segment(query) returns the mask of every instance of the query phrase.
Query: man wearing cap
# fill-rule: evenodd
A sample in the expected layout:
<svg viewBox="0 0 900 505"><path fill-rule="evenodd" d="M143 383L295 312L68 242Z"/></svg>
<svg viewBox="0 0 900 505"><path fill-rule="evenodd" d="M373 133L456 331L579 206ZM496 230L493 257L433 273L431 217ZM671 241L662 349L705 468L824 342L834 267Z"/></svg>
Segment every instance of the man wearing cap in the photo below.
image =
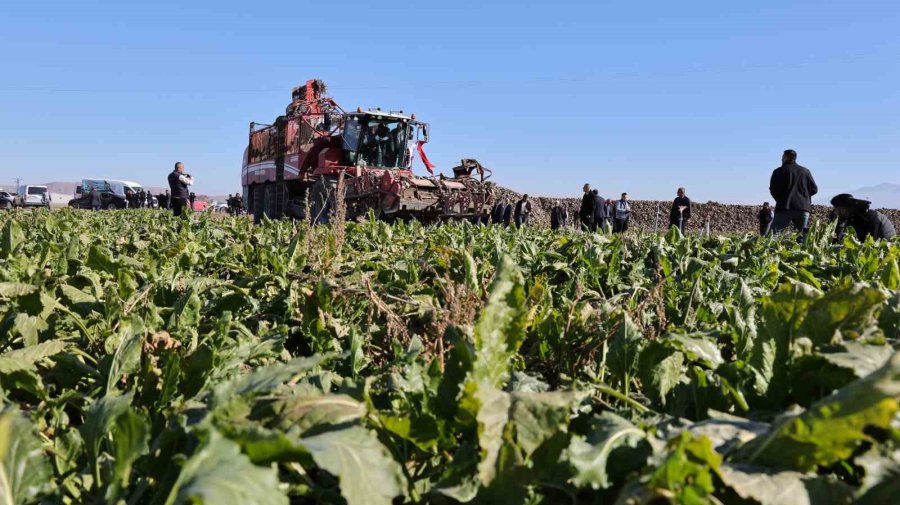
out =
<svg viewBox="0 0 900 505"><path fill-rule="evenodd" d="M870 209L871 202L855 198L849 194L841 194L834 197L831 202L838 219L835 241L842 241L848 226L854 229L859 240L863 241L870 235L875 239L891 240L897 235L892 222L883 214Z"/></svg>
<svg viewBox="0 0 900 505"><path fill-rule="evenodd" d="M773 171L770 181L770 193L776 202L773 226L775 233L781 232L792 226L800 233L804 233L808 229L810 213L812 209L811 198L817 193L818 189L811 173L808 169L796 163L797 153L793 150L786 150L783 154L781 166Z"/></svg>

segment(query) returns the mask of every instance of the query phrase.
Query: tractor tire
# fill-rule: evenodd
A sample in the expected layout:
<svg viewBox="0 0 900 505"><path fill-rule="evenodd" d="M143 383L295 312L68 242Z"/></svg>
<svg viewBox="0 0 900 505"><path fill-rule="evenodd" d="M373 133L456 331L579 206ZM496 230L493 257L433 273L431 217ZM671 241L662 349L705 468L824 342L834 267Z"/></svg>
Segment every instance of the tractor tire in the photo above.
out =
<svg viewBox="0 0 900 505"><path fill-rule="evenodd" d="M13 207L12 203L10 202L5 202L4 207L5 210L11 210Z"/></svg>
<svg viewBox="0 0 900 505"><path fill-rule="evenodd" d="M254 224L260 224L264 212L263 200L264 196L264 187L258 184L251 187L251 197L250 208L252 212Z"/></svg>
<svg viewBox="0 0 900 505"><path fill-rule="evenodd" d="M285 207L285 214L288 218L300 220L307 219L307 200L310 196L311 192L310 188L304 188L300 196L288 200Z"/></svg>
<svg viewBox="0 0 900 505"><path fill-rule="evenodd" d="M264 214L268 219L273 220L278 218L276 206L276 185L272 183L266 183L264 186L263 211Z"/></svg>
<svg viewBox="0 0 900 505"><path fill-rule="evenodd" d="M337 184L336 179L329 177L320 177L313 185L310 191L310 217L313 224L330 222L331 218L331 212L334 205L334 195Z"/></svg>
<svg viewBox="0 0 900 505"><path fill-rule="evenodd" d="M107 210L116 210L118 207L113 203L108 203L104 208Z"/></svg>

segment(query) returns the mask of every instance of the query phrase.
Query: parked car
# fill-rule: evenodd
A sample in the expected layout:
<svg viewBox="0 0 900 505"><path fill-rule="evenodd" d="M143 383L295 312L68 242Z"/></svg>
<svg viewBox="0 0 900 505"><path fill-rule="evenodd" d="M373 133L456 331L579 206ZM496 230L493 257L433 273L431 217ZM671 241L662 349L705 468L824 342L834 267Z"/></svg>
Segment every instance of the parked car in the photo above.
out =
<svg viewBox="0 0 900 505"><path fill-rule="evenodd" d="M5 209L11 209L14 205L14 196L10 193L4 191L0 191L0 208Z"/></svg>
<svg viewBox="0 0 900 505"><path fill-rule="evenodd" d="M108 189L104 190L100 189L101 209L122 209L126 208L127 204L124 197L120 196ZM78 197L72 199L68 202L68 206L72 208L85 209L91 209L92 198L90 190L83 193Z"/></svg>
<svg viewBox="0 0 900 505"><path fill-rule="evenodd" d="M106 209L123 209L128 207L128 202L126 196L127 191L139 192L143 187L137 182L107 179L83 179L81 184L76 189L76 197L69 201L69 207L87 209L91 209L91 197L90 193L92 188L96 187L101 192L101 208Z"/></svg>
<svg viewBox="0 0 900 505"><path fill-rule="evenodd" d="M44 207L49 208L51 199L47 186L31 185L21 185L18 189L17 193L14 198L13 205L17 207Z"/></svg>

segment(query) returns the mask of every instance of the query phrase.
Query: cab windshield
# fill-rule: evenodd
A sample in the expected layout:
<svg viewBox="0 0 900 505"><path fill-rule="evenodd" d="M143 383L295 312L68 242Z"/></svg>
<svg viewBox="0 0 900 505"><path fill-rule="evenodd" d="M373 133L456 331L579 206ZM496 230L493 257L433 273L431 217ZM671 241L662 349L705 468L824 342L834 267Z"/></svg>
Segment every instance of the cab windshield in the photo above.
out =
<svg viewBox="0 0 900 505"><path fill-rule="evenodd" d="M347 165L361 165L382 168L405 168L408 164L408 144L411 126L408 119L380 116L359 115L348 117L345 123L343 138L343 148Z"/></svg>

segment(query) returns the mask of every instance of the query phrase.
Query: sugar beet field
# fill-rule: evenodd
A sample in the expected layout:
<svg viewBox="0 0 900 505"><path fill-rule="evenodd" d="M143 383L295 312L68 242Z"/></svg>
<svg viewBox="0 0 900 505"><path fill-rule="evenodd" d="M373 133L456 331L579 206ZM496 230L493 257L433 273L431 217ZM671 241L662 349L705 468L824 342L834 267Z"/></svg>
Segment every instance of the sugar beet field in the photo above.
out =
<svg viewBox="0 0 900 505"><path fill-rule="evenodd" d="M370 222L323 226L200 216L184 221L156 211L87 212L65 211L0 213L0 504L344 504L784 504L891 503L900 493L900 276L898 243L831 243L831 230L817 224L801 244L794 237L631 235L611 237L574 231Z"/></svg>

